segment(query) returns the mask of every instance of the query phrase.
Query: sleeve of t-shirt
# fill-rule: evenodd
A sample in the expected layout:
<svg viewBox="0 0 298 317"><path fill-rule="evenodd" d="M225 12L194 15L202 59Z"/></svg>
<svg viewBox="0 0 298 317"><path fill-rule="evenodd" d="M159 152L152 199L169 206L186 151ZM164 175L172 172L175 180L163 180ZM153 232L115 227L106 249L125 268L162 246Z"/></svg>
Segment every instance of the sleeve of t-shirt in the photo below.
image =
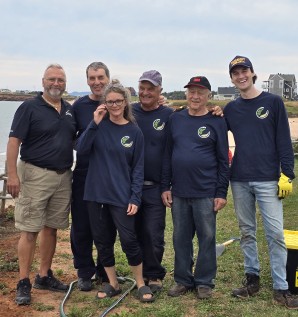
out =
<svg viewBox="0 0 298 317"><path fill-rule="evenodd" d="M23 102L19 107L16 112L14 116L9 135L9 137L14 137L19 139L22 140L26 139L27 136L30 128L31 114L28 102Z"/></svg>

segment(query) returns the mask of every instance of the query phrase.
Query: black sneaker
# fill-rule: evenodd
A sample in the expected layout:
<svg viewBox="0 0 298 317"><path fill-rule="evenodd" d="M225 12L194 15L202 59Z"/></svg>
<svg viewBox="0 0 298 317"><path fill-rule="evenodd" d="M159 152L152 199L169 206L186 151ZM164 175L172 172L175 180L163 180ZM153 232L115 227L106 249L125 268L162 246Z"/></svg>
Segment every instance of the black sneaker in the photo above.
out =
<svg viewBox="0 0 298 317"><path fill-rule="evenodd" d="M260 287L260 280L259 276L254 274L246 273L246 277L244 279L242 283L243 285L244 286L233 290L232 292L232 296L244 299L249 297L250 296L254 296L259 291Z"/></svg>
<svg viewBox="0 0 298 317"><path fill-rule="evenodd" d="M31 301L31 290L32 286L28 277L24 279L20 280L17 285L17 291L15 301L18 305L29 305Z"/></svg>
<svg viewBox="0 0 298 317"><path fill-rule="evenodd" d="M37 273L33 287L37 289L45 289L53 291L65 292L67 291L69 286L61 282L53 276L53 273L51 269L49 269L48 272L48 276L40 277L39 273L38 275Z"/></svg>
<svg viewBox="0 0 298 317"><path fill-rule="evenodd" d="M92 283L91 278L78 278L78 281L77 286L80 291L91 291L92 287Z"/></svg>
<svg viewBox="0 0 298 317"><path fill-rule="evenodd" d="M273 298L276 303L280 305L286 306L289 309L298 309L298 297L293 295L287 290L274 290L273 293Z"/></svg>

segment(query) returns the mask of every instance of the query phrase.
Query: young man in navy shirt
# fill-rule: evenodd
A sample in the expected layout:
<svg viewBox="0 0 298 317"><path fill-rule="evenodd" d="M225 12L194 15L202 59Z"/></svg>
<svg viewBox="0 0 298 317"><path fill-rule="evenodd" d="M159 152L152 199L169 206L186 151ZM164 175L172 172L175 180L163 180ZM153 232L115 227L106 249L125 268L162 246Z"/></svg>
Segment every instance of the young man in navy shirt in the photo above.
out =
<svg viewBox="0 0 298 317"><path fill-rule="evenodd" d="M231 185L235 209L241 232L241 246L244 256L244 264L246 279L243 287L237 288L232 291L232 295L239 298L247 298L258 293L260 286L260 268L256 237L257 224L256 219L256 202L259 207L268 244L273 285L273 297L275 302L285 306L290 309L298 309L298 300L289 293L286 278L286 271L287 251L284 240L282 199L289 195L292 190L292 181L295 177L293 170L294 166L294 158L289 126L286 110L282 100L279 96L257 90L254 85L257 78L250 60L243 56L237 56L229 63L229 72L232 82L240 92L240 97L228 104L224 109L224 113L229 129L233 134L236 146L231 168Z"/></svg>

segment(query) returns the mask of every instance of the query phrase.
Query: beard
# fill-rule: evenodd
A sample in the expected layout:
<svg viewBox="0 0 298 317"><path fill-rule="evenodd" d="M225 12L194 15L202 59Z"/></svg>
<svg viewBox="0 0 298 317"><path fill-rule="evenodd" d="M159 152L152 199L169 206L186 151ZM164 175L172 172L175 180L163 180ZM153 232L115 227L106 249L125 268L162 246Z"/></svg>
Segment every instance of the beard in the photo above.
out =
<svg viewBox="0 0 298 317"><path fill-rule="evenodd" d="M63 89L53 88L49 88L51 89L47 89L47 92L49 96L55 99L57 98L61 98L65 90L64 89L62 90Z"/></svg>

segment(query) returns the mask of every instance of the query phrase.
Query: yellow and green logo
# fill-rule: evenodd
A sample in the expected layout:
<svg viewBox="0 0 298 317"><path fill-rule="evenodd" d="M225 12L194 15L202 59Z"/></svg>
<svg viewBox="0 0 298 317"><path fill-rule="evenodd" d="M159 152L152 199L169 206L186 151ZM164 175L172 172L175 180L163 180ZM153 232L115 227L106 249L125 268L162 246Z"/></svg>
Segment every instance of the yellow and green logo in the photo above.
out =
<svg viewBox="0 0 298 317"><path fill-rule="evenodd" d="M204 125L202 128L201 126L198 130L198 136L201 138L208 138L210 135L210 131L206 132L205 133L206 128Z"/></svg>
<svg viewBox="0 0 298 317"><path fill-rule="evenodd" d="M268 110L264 113L263 114L264 107L259 107L261 108L258 108L256 112L256 116L260 119L266 119L264 118L268 117L269 113L269 110Z"/></svg>
<svg viewBox="0 0 298 317"><path fill-rule="evenodd" d="M155 121L154 119L153 126L155 130L163 130L165 126L165 125L164 121L163 123L160 123L161 120L160 119L156 119Z"/></svg>
<svg viewBox="0 0 298 317"><path fill-rule="evenodd" d="M121 138L121 143L123 146L128 148L132 146L133 145L133 141L129 142L130 137L129 136L125 136Z"/></svg>

